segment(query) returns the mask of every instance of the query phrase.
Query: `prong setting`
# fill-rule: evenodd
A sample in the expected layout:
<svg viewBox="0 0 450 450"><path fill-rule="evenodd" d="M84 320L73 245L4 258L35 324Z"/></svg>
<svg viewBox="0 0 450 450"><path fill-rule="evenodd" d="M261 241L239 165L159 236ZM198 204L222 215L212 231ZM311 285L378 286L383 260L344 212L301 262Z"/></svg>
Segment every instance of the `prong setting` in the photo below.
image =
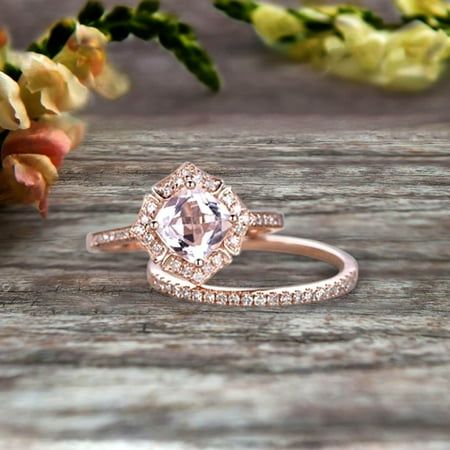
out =
<svg viewBox="0 0 450 450"><path fill-rule="evenodd" d="M196 183L191 179L187 179L185 182L185 186L189 189L195 189L196 185Z"/></svg>

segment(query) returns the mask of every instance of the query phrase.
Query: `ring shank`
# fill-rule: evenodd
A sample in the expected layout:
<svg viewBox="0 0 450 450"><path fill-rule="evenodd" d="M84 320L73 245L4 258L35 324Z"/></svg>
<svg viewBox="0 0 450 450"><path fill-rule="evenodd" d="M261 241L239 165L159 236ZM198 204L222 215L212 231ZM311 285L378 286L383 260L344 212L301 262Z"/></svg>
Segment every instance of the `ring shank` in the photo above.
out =
<svg viewBox="0 0 450 450"><path fill-rule="evenodd" d="M134 236L131 231L133 226L129 226L87 234L86 243L87 250L94 253L99 252L126 252L145 251L144 248ZM281 230L284 225L284 218L282 214L273 212L257 211L250 212L250 225L248 234L252 236L257 236L261 234L270 233Z"/></svg>
<svg viewBox="0 0 450 450"><path fill-rule="evenodd" d="M358 278L358 265L355 259L349 254L335 247L318 241L275 235L266 235L244 240L243 250L285 253L308 257L330 264L338 269L338 273L332 277L321 281L304 284L271 288L260 287L256 288L227 287L207 285L197 286L187 281L166 273L160 266L150 261L147 270L148 280L152 287L164 293L180 298L198 302L243 306L274 306L322 301L342 296L348 293L356 286Z"/></svg>

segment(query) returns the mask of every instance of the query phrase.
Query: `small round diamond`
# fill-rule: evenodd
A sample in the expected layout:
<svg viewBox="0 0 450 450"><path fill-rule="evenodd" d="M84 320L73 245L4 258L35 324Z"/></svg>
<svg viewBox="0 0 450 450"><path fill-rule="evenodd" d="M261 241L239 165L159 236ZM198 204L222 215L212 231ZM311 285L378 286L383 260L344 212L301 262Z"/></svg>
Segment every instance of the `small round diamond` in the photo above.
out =
<svg viewBox="0 0 450 450"><path fill-rule="evenodd" d="M240 239L239 238L237 235L232 235L227 239L227 243L232 247L234 248L238 247L240 243Z"/></svg>
<svg viewBox="0 0 450 450"><path fill-rule="evenodd" d="M267 303L270 305L278 305L278 301L279 295L276 293L271 293L267 294Z"/></svg>
<svg viewBox="0 0 450 450"><path fill-rule="evenodd" d="M173 272L179 272L181 268L182 265L180 261L176 259L173 259L170 264L170 266Z"/></svg>
<svg viewBox="0 0 450 450"><path fill-rule="evenodd" d="M253 305L253 296L250 294L244 294L242 297L242 304L246 306L248 306Z"/></svg>
<svg viewBox="0 0 450 450"><path fill-rule="evenodd" d="M204 296L204 301L211 304L215 303L215 294L212 292L206 292Z"/></svg>
<svg viewBox="0 0 450 450"><path fill-rule="evenodd" d="M219 180L215 180L211 178L209 178L204 181L204 186L208 191L213 192L217 190L220 186L220 184L221 184Z"/></svg>
<svg viewBox="0 0 450 450"><path fill-rule="evenodd" d="M286 292L284 292L280 297L280 304L282 305L286 305L291 304L292 300L291 294Z"/></svg>
<svg viewBox="0 0 450 450"><path fill-rule="evenodd" d="M153 216L153 215L156 211L157 207L156 203L152 202L149 202L146 207L146 210L149 215Z"/></svg>
<svg viewBox="0 0 450 450"><path fill-rule="evenodd" d="M227 303L227 294L225 293L218 293L216 296L216 302L217 304L226 305Z"/></svg>
<svg viewBox="0 0 450 450"><path fill-rule="evenodd" d="M210 274L214 271L214 266L209 262L208 262L204 264L203 269L205 273Z"/></svg>
<svg viewBox="0 0 450 450"><path fill-rule="evenodd" d="M191 295L192 300L197 302L201 302L203 298L203 294L202 291L196 290L197 291L193 291Z"/></svg>
<svg viewBox="0 0 450 450"><path fill-rule="evenodd" d="M228 298L230 304L233 305L239 305L240 303L240 296L236 293L231 293Z"/></svg>
<svg viewBox="0 0 450 450"><path fill-rule="evenodd" d="M196 283L201 283L203 281L204 277L203 273L199 270L197 272L196 270L192 276L193 281Z"/></svg>
<svg viewBox="0 0 450 450"><path fill-rule="evenodd" d="M303 301L304 303L308 303L312 301L313 301L313 293L311 289L308 289L304 291L303 296Z"/></svg>
<svg viewBox="0 0 450 450"><path fill-rule="evenodd" d="M214 265L218 266L218 267L222 266L223 262L223 256L219 253L214 256L212 261Z"/></svg>
<svg viewBox="0 0 450 450"><path fill-rule="evenodd" d="M143 236L145 233L145 228L143 226L139 225L133 227L133 231L136 235L141 236ZM106 236L107 238L107 235Z"/></svg>
<svg viewBox="0 0 450 450"><path fill-rule="evenodd" d="M171 196L172 192L172 187L170 185L166 185L162 188L161 193L161 195L165 198L167 198Z"/></svg>
<svg viewBox="0 0 450 450"><path fill-rule="evenodd" d="M259 293L254 296L254 304L257 306L261 306L266 304L266 297L263 293Z"/></svg>
<svg viewBox="0 0 450 450"><path fill-rule="evenodd" d="M154 236L152 234L148 233L143 236L143 240L147 243L152 243L154 240Z"/></svg>
<svg viewBox="0 0 450 450"><path fill-rule="evenodd" d="M183 290L181 286L175 286L174 291L175 298L176 297L180 299L183 298L183 294L184 294Z"/></svg>
<svg viewBox="0 0 450 450"><path fill-rule="evenodd" d="M302 302L302 295L300 291L295 291L292 297L293 298L293 302L297 304Z"/></svg>

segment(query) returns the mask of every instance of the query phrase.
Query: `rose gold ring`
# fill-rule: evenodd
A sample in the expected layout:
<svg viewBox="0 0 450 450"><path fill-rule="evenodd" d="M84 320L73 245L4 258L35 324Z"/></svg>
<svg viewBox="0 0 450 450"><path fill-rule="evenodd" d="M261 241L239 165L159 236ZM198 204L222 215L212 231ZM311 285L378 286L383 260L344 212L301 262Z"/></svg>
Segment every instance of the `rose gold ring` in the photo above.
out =
<svg viewBox="0 0 450 450"><path fill-rule="evenodd" d="M356 286L358 278L358 265L356 260L348 253L327 244L311 240L275 235L246 238L243 242L242 250L285 253L310 257L330 264L338 269L338 273L330 278L312 283L272 288L255 288L223 287L208 285L200 286L187 280L182 276L178 277L168 273L169 266L177 261L169 259L162 266L149 260L147 271L148 281L152 287L161 292L177 298L202 303L241 306L279 306L322 301L343 296L351 291Z"/></svg>
<svg viewBox="0 0 450 450"><path fill-rule="evenodd" d="M220 179L205 172L191 163L184 163L171 174L152 187L152 194L146 195L135 224L127 227L87 234L87 249L92 252L103 251L111 252L145 250L148 252L152 261L162 266L167 272L198 285L203 284L222 268L231 263L233 256L240 254L245 236L256 236L282 229L285 222L281 213L250 211L230 187Z"/></svg>

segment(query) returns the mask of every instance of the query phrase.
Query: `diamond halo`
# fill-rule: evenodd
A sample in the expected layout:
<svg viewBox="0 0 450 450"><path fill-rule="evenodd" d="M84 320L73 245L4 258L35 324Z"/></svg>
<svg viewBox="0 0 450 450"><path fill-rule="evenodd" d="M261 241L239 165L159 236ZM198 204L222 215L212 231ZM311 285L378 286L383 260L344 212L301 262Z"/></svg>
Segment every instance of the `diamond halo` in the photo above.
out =
<svg viewBox="0 0 450 450"><path fill-rule="evenodd" d="M196 285L201 285L221 269L232 262L232 257L240 253L242 243L250 225L251 217L248 209L230 187L226 186L222 180L207 173L187 161L168 176L154 186L151 193L145 197L136 222L130 231L133 235L149 253L152 260L160 265L167 272L177 277L185 279Z"/></svg>

